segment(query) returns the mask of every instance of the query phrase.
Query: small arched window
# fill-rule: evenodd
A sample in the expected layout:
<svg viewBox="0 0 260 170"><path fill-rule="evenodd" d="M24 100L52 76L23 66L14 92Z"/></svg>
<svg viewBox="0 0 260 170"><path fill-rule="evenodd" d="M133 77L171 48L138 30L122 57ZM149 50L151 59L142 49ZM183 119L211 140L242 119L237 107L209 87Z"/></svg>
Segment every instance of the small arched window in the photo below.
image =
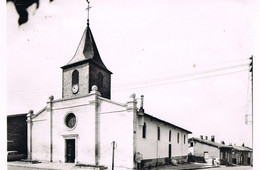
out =
<svg viewBox="0 0 260 170"><path fill-rule="evenodd" d="M75 69L72 73L72 86L79 83L79 72L76 70Z"/></svg>
<svg viewBox="0 0 260 170"><path fill-rule="evenodd" d="M184 145L186 141L186 135L184 133Z"/></svg>
<svg viewBox="0 0 260 170"><path fill-rule="evenodd" d="M98 75L98 87L101 88L103 87L103 76L101 72L99 72Z"/></svg>
<svg viewBox="0 0 260 170"><path fill-rule="evenodd" d="M179 143L179 133L177 133L177 143Z"/></svg>
<svg viewBox="0 0 260 170"><path fill-rule="evenodd" d="M171 130L169 130L169 142L171 142Z"/></svg>
<svg viewBox="0 0 260 170"><path fill-rule="evenodd" d="M142 137L145 138L146 138L146 124L145 121L143 126L142 133Z"/></svg>
<svg viewBox="0 0 260 170"><path fill-rule="evenodd" d="M157 130L157 135L159 141L160 139L160 127L158 127Z"/></svg>

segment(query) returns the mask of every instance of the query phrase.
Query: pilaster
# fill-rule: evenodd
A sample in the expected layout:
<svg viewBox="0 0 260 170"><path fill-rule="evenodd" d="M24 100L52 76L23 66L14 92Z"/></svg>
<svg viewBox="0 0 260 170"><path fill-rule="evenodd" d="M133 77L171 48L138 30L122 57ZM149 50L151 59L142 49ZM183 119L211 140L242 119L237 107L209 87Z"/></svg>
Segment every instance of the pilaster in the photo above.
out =
<svg viewBox="0 0 260 170"><path fill-rule="evenodd" d="M33 110L30 110L28 114L27 115L27 135L28 133L27 139L28 151L27 155L27 159L30 161L32 161L32 124L33 126L32 122Z"/></svg>
<svg viewBox="0 0 260 170"><path fill-rule="evenodd" d="M133 155L137 154L136 153L137 147L137 126L138 122L137 117L137 105L136 94L133 94L129 97L133 99L132 100L128 102L127 103L127 111L133 114ZM135 168L136 166L136 164L133 158L133 164Z"/></svg>
<svg viewBox="0 0 260 170"><path fill-rule="evenodd" d="M95 112L94 110L95 116L95 164L97 165L101 164L99 163L100 159L100 122L99 107L99 103L98 99L101 95L99 91L98 92L98 87L95 85L93 85L91 90L90 95L91 96L94 98L88 102L90 102L90 104L95 105Z"/></svg>
<svg viewBox="0 0 260 170"><path fill-rule="evenodd" d="M54 96L50 96L49 99L49 109L47 109L50 113L50 162L54 161L53 160L53 111L52 107L53 109L53 104Z"/></svg>

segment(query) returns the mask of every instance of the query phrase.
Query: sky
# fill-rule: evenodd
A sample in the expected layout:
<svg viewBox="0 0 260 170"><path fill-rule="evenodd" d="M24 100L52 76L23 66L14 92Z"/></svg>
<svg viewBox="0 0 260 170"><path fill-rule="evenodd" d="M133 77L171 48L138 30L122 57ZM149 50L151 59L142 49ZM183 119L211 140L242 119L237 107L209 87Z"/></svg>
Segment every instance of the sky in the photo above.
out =
<svg viewBox="0 0 260 170"><path fill-rule="evenodd" d="M256 16L259 12L255 5L255 1L243 0L161 0L134 0L130 1L110 0L96 0L90 2L90 26L102 59L108 69L113 72L112 77L112 100L123 103L130 100L130 95L136 93L140 105L140 96L144 94L144 108L147 113L193 132L189 137L209 136L214 135L217 142L223 141L238 145L252 146L252 124L245 124L245 115L252 114L251 74L249 70L249 57L256 54L256 29L255 22ZM28 8L29 21L21 26L17 24L18 15L12 2L8 2L6 6L6 40L7 68L6 75L7 97L6 104L7 114L15 114L26 113L31 109L36 113L44 107L50 95L54 95L55 100L61 98L62 72L61 66L66 65L73 56L86 26L87 16L87 2L83 0L56 0L51 3L47 1L40 0L40 7L36 10L35 4Z"/></svg>

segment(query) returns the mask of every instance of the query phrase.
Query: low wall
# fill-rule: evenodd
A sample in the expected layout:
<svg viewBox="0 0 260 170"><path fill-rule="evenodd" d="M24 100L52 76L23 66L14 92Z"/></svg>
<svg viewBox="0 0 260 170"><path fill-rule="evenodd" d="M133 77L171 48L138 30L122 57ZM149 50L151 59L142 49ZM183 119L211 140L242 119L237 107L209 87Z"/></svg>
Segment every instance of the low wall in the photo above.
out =
<svg viewBox="0 0 260 170"><path fill-rule="evenodd" d="M163 158L150 159L142 160L141 163L141 167L143 168L147 168L159 166L166 165L175 165L185 163L187 163L188 157L189 156L178 156L174 157L170 157L172 158L167 157Z"/></svg>

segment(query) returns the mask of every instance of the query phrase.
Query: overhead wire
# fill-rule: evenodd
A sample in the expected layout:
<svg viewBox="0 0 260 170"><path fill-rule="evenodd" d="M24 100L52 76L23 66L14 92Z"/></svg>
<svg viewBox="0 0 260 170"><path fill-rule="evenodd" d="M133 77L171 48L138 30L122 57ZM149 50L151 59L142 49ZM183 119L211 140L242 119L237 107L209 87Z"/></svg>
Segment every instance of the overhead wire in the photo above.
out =
<svg viewBox="0 0 260 170"><path fill-rule="evenodd" d="M210 77L214 77L229 74L236 73L234 72L230 72L222 74L216 75L207 76L195 78L185 80L181 80L179 79L198 76L202 76L207 74L214 73L237 68L241 68L250 65L247 63L241 63L243 64L239 64L222 67L218 68L195 72L176 75L175 75L164 77L157 78L149 80L141 81L126 83L120 87L117 86L119 85L115 85L112 89L117 89L116 91L128 90L133 89L137 89L156 86L160 86L173 83L189 81L208 78ZM29 99L34 98L41 98L42 96L51 95L50 93L54 94L58 96L59 96L59 91L55 90L50 91L46 88L43 92L41 89L36 89L31 92L32 95L23 95L23 92L15 91L9 91L9 100L11 100L15 98L21 98L25 99L25 98ZM245 60L247 59L240 59L236 60L222 63L221 64L233 63L234 62ZM207 66L220 65L218 64L214 64L213 65L209 65ZM141 84L150 84L148 85L139 85ZM240 71L235 71L238 72L242 72ZM179 81L174 81L174 80L178 80ZM244 71L246 70L241 70Z"/></svg>
<svg viewBox="0 0 260 170"><path fill-rule="evenodd" d="M208 78L213 77L221 76L224 75L231 74L239 72L248 71L248 69L243 69L245 70L242 70L230 72L220 74L208 76L196 78L183 80L175 81L173 81L165 83L157 84L149 85L145 85L137 87L128 88L122 89L117 89L117 91L122 91L134 89L140 89L156 86L162 86L164 85L177 83L182 82L195 80Z"/></svg>
<svg viewBox="0 0 260 170"><path fill-rule="evenodd" d="M248 62L249 59L247 58L240 58L240 59L229 61L227 61L219 63L207 65L202 65L200 66L205 68L206 67L210 67L218 65L218 66L220 65L229 64L227 63L232 63L240 61L247 61L243 63L246 65L250 64ZM165 75L165 72L163 73L158 74L160 75L162 75L160 74ZM184 70L179 70L182 71Z"/></svg>
<svg viewBox="0 0 260 170"><path fill-rule="evenodd" d="M150 83L160 81L165 81L178 78L178 79L184 77L194 76L204 74L220 71L228 70L234 68L242 67L244 66L248 66L248 63L245 63L243 64L228 66L220 68L208 70L195 72L191 73L187 73L178 75L168 76L166 77L153 79L149 80L145 80L146 83ZM129 87L130 85L134 86L135 84L139 84L145 82L143 81L138 81L136 82L131 82L127 83Z"/></svg>
<svg viewBox="0 0 260 170"><path fill-rule="evenodd" d="M156 84L154 82L158 83L159 82L171 81L177 79L187 78L191 77L204 75L206 74L218 72L226 70L235 69L233 68L238 68L246 66L248 66L248 63L244 63L244 64L235 65L223 67L220 68L203 71L196 72L192 73L180 74L181 75L170 76L162 78L155 79L143 81L136 82L131 84L127 83L129 85L122 88L121 89L135 89L137 88L133 86L140 86L140 84L155 84L153 85L142 85L143 87L147 87L156 86ZM119 90L120 88L121 87L113 87L118 89L116 90ZM194 79L189 79L191 80L195 80L200 78L196 78ZM186 81L188 80L183 80L181 81L176 81L179 82ZM206 76L209 77L213 77L211 76ZM245 69L248 70L248 69L249 68ZM160 84L162 84L161 82Z"/></svg>

